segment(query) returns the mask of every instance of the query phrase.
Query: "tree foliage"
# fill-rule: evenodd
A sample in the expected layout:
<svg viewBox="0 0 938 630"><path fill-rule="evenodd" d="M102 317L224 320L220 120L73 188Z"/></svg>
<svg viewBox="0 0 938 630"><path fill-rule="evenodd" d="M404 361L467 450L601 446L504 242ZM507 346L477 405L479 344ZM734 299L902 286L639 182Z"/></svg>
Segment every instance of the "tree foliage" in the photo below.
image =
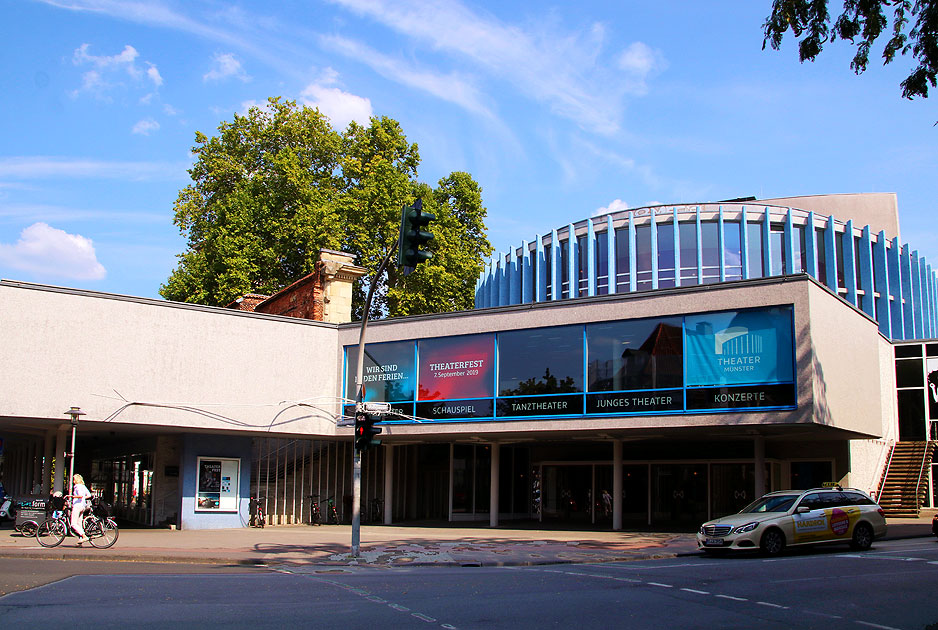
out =
<svg viewBox="0 0 938 630"><path fill-rule="evenodd" d="M912 54L916 64L906 79L901 82L902 96L909 99L918 96L927 99L929 86L935 87L938 73L938 0L843 0L843 13L832 23L828 10L829 0L773 0L772 12L764 24L763 50L767 44L777 51L789 28L799 40L799 55L802 62L816 59L826 43L840 38L856 45L856 53L849 67L859 74L867 69L872 44L884 33L889 33L882 55L885 64L891 63L898 55Z"/></svg>
<svg viewBox="0 0 938 630"><path fill-rule="evenodd" d="M354 253L369 273L356 286L353 311L360 318L366 290L386 253L396 247L402 207L422 195L425 208L439 217L429 228L435 235L433 259L405 278L392 269L378 281L372 315L402 315L472 308L475 283L491 250L486 234L480 186L467 173L451 173L434 189L417 181L418 146L408 142L398 122L386 117L373 117L367 127L352 122L343 134L334 130L320 111L271 97L265 107L256 107L219 125L216 137L196 133L195 163L189 172L193 182L181 191L174 205L175 223L187 238L187 250L178 256L178 265L159 292L166 299L222 306L247 293L272 294L312 271L323 247Z"/></svg>

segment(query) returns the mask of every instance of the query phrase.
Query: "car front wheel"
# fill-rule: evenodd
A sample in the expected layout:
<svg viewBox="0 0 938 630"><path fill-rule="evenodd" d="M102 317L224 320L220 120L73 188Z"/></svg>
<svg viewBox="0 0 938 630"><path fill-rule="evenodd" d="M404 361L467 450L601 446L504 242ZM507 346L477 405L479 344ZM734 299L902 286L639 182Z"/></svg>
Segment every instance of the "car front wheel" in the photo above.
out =
<svg viewBox="0 0 938 630"><path fill-rule="evenodd" d="M763 535L760 542L760 548L763 554L770 556L776 556L782 553L786 543L784 534L780 530L772 528L766 531Z"/></svg>
<svg viewBox="0 0 938 630"><path fill-rule="evenodd" d="M858 523L855 527L852 539L851 546L857 550L866 550L870 548L873 542L874 534L870 525L866 523Z"/></svg>

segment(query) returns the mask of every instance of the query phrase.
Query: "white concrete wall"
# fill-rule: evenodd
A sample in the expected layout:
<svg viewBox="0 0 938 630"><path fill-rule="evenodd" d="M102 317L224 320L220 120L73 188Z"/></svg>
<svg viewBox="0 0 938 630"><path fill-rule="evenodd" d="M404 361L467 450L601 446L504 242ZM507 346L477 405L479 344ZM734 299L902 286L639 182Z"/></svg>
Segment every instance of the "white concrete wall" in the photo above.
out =
<svg viewBox="0 0 938 630"><path fill-rule="evenodd" d="M63 414L72 404L84 410L83 425L106 422L136 425L162 425L191 429L260 431L274 433L332 435L335 431L334 418L338 410L334 362L338 334L334 325L229 310L74 291L66 291L6 282L0 284L0 351L0 416L67 420Z"/></svg>

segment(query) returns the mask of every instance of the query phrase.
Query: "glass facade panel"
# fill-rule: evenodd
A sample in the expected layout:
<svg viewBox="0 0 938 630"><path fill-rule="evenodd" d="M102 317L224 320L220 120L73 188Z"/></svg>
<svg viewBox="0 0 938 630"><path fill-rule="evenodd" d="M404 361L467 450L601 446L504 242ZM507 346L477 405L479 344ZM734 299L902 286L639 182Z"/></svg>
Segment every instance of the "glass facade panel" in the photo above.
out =
<svg viewBox="0 0 938 630"><path fill-rule="evenodd" d="M596 286L596 295L604 295L609 293L609 257L607 235L604 233L598 233L596 239L595 246Z"/></svg>
<svg viewBox="0 0 938 630"><path fill-rule="evenodd" d="M697 262L697 241L696 222L686 222L679 225L680 265L681 265L680 276L682 286L689 286L699 284Z"/></svg>
<svg viewBox="0 0 938 630"><path fill-rule="evenodd" d="M364 400L368 402L401 402L414 400L416 387L415 378L415 353L413 341L366 344L363 375L365 393ZM357 346L350 346L347 351L346 370L346 398L355 399L357 394L355 385L357 366Z"/></svg>
<svg viewBox="0 0 938 630"><path fill-rule="evenodd" d="M838 288L846 288L844 258L844 234L840 232L835 234L836 254L837 284Z"/></svg>
<svg viewBox="0 0 938 630"><path fill-rule="evenodd" d="M500 333L498 337L498 395L503 396L523 396L583 392L583 330L580 325L548 328Z"/></svg>
<svg viewBox="0 0 938 630"><path fill-rule="evenodd" d="M683 383L682 318L672 318L642 320L588 325L586 330L587 340L587 368L588 392L635 390L681 387Z"/></svg>
<svg viewBox="0 0 938 630"><path fill-rule="evenodd" d="M588 244L586 236L581 236L576 239L577 245L577 296L588 296Z"/></svg>
<svg viewBox="0 0 938 630"><path fill-rule="evenodd" d="M818 275L817 279L823 284L827 285L827 276L826 251L824 238L825 232L825 228L815 228L815 250L818 269Z"/></svg>
<svg viewBox="0 0 938 630"><path fill-rule="evenodd" d="M560 242L560 259L561 299L570 298L569 260L570 252L570 240Z"/></svg>
<svg viewBox="0 0 938 630"><path fill-rule="evenodd" d="M748 270L749 278L759 278L763 277L763 264L762 227L761 223L747 223L747 236Z"/></svg>
<svg viewBox="0 0 938 630"><path fill-rule="evenodd" d="M548 245L544 247L545 263L546 288L545 295L545 300L549 301L553 299L552 294L553 271L552 256L552 245Z"/></svg>
<svg viewBox="0 0 938 630"><path fill-rule="evenodd" d="M616 293L622 293L630 291L630 271L631 273L629 230L626 228L615 229L616 267Z"/></svg>
<svg viewBox="0 0 938 630"><path fill-rule="evenodd" d="M793 264L793 269L794 273L804 273L807 268L806 243L805 226L794 226L794 246L795 248Z"/></svg>
<svg viewBox="0 0 938 630"><path fill-rule="evenodd" d="M719 224L713 221L709 221L701 223L702 262L703 264L703 284L720 282L720 271L719 267L720 261Z"/></svg>
<svg viewBox="0 0 938 630"><path fill-rule="evenodd" d="M675 286L675 256L674 229L673 223L656 223L657 235L658 265L658 288L669 288Z"/></svg>
<svg viewBox="0 0 938 630"><path fill-rule="evenodd" d="M923 368L921 359L905 359L896 361L896 385L899 388L914 387L924 387L924 379Z"/></svg>
<svg viewBox="0 0 938 630"><path fill-rule="evenodd" d="M742 278L741 224L740 222L732 221L728 221L724 223L724 254L725 276L726 280L738 280Z"/></svg>
<svg viewBox="0 0 938 630"><path fill-rule="evenodd" d="M643 291L652 289L652 267L651 244L651 225L647 225L636 226L636 290Z"/></svg>
<svg viewBox="0 0 938 630"><path fill-rule="evenodd" d="M785 273L784 228L780 225L774 224L771 226L770 239L771 259L770 264L771 275L782 275Z"/></svg>
<svg viewBox="0 0 938 630"><path fill-rule="evenodd" d="M418 342L419 364L418 400L452 400L489 397L494 396L495 334L481 334L468 336L446 337L423 339Z"/></svg>

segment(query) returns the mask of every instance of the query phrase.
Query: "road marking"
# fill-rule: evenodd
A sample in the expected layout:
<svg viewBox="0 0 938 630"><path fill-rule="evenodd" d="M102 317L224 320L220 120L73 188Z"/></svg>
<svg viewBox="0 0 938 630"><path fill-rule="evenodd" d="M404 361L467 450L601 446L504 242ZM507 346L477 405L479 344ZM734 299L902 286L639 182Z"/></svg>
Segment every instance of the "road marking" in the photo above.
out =
<svg viewBox="0 0 938 630"><path fill-rule="evenodd" d="M389 607L395 610L402 612L408 612L411 610L410 609L401 605L392 603L393 604L389 604Z"/></svg>
<svg viewBox="0 0 938 630"><path fill-rule="evenodd" d="M681 588L680 590L696 594L705 595L710 595L710 593L706 591L704 591L688 588Z"/></svg>
<svg viewBox="0 0 938 630"><path fill-rule="evenodd" d="M726 599L734 601L738 601L743 602L750 601L746 598L738 597L720 594L714 596L717 598Z"/></svg>
<svg viewBox="0 0 938 630"><path fill-rule="evenodd" d="M436 622L436 619L420 613L412 613L412 616L421 620L427 622L431 623Z"/></svg>
<svg viewBox="0 0 938 630"><path fill-rule="evenodd" d="M884 630L899 630L893 627L861 621L856 621L856 623L865 626L879 629Z"/></svg>
<svg viewBox="0 0 938 630"><path fill-rule="evenodd" d="M769 602L757 601L756 604L759 605L780 609L789 609L789 607Z"/></svg>
<svg viewBox="0 0 938 630"><path fill-rule="evenodd" d="M665 588L673 588L673 586L671 585L653 582L647 582L648 585L660 587Z"/></svg>
<svg viewBox="0 0 938 630"><path fill-rule="evenodd" d="M813 615L820 616L827 618L839 619L843 619L842 616L825 613L806 609L805 608L804 613Z"/></svg>

